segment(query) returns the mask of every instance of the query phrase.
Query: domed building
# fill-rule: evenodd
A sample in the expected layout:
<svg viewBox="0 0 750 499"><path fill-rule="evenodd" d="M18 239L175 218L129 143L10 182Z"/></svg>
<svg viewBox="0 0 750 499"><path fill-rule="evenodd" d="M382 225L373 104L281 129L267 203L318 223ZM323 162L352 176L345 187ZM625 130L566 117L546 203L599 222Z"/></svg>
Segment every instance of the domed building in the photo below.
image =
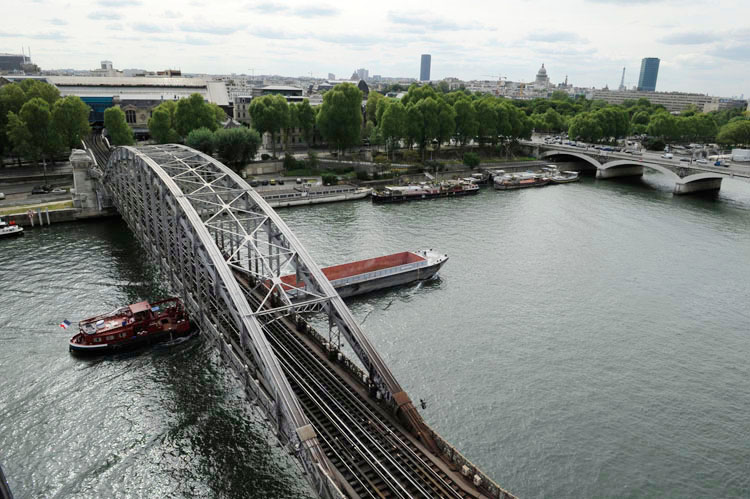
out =
<svg viewBox="0 0 750 499"><path fill-rule="evenodd" d="M536 79L535 80L534 85L536 89L545 89L549 87L549 77L547 76L547 72L543 63L536 75Z"/></svg>

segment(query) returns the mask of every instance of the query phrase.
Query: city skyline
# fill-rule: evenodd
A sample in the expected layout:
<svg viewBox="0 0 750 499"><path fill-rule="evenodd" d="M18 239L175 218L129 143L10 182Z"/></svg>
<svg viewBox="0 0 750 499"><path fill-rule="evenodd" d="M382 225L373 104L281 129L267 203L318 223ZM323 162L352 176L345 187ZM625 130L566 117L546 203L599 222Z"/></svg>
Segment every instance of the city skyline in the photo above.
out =
<svg viewBox="0 0 750 499"><path fill-rule="evenodd" d="M750 30L741 24L750 12L750 7L737 0L723 1L718 9L714 3L692 0L690 9L676 17L676 0L579 0L562 4L548 0L535 1L532 12L545 12L544 19L530 16L532 5L528 0L512 6L497 6L476 2L464 3L459 10L445 2L431 3L429 9L405 11L400 3L385 1L376 9L371 5L356 3L339 6L293 2L232 2L209 6L198 0L183 4L172 0L161 1L158 8L139 0L100 0L92 5L76 1L67 4L42 0L8 11L5 26L0 31L0 52L20 52L22 46L31 48L33 61L45 69L95 69L101 60L113 60L115 68L182 69L185 73L310 75L322 78L329 73L348 75L356 68L368 68L373 75L419 78L419 54L432 54L431 79L454 77L467 80L504 76L513 81L531 81L541 63L545 63L552 83L560 83L567 77L574 86L617 88L623 67L627 67L625 82L628 89L636 85L642 57L660 57L659 90L693 92L725 96L746 94L750 71L745 62L750 61Z"/></svg>

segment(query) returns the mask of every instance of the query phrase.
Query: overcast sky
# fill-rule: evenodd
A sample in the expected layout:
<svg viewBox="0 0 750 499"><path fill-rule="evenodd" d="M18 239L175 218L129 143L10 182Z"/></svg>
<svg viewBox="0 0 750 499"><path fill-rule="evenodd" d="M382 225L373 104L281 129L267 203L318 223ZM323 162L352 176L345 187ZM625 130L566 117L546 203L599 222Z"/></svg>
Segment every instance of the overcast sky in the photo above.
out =
<svg viewBox="0 0 750 499"><path fill-rule="evenodd" d="M618 87L623 65L627 68L625 80L627 86L636 85L642 57L660 57L657 91L689 91L725 96L750 95L750 0L630 0L400 1L305 1L101 0L61 2L42 0L6 4L0 29L0 52L17 53L30 46L33 61L44 69L62 68L93 69L104 59L112 60L116 68L166 69L175 67L187 73L238 73L306 75L325 78L329 72L347 79L356 68L367 68L371 75L418 77L420 53L432 53L432 78L490 79L502 75L513 81L531 81L543 62L553 83L564 81L566 75L575 86Z"/></svg>

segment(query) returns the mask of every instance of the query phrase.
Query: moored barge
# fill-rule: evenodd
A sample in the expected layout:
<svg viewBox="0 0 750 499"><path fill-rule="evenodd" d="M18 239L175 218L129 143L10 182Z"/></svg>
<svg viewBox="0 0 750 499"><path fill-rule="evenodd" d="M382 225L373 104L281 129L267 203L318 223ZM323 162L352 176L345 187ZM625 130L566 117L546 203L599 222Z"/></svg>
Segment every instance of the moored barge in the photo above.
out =
<svg viewBox="0 0 750 499"><path fill-rule="evenodd" d="M371 197L373 203L391 203L432 199L450 197L464 196L479 193L479 185L460 181L452 181L444 181L439 184L430 184L424 183L401 186L386 186L384 189L374 192Z"/></svg>
<svg viewBox="0 0 750 499"><path fill-rule="evenodd" d="M506 174L494 177L494 188L498 190L511 190L532 187L539 187L544 186L550 183L550 179L546 175L531 173L523 173L521 174Z"/></svg>
<svg viewBox="0 0 750 499"><path fill-rule="evenodd" d="M98 354L124 351L190 334L191 327L188 315L181 301L177 298L169 298L150 304L144 301L121 308L107 314L102 314L79 322L79 332L69 341L69 351L78 354Z"/></svg>
<svg viewBox="0 0 750 499"><path fill-rule="evenodd" d="M327 267L321 269L342 298L349 297L391 287L429 279L435 275L448 259L447 255L436 252L431 250L408 251ZM304 284L297 283L295 275L286 275L281 278L282 282L293 287L304 287Z"/></svg>

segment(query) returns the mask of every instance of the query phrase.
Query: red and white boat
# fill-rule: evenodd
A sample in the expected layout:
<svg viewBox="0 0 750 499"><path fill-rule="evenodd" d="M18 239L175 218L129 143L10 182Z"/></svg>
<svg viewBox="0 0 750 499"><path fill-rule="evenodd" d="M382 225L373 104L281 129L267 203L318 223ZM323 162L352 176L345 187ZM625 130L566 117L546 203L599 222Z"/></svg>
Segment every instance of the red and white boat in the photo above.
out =
<svg viewBox="0 0 750 499"><path fill-rule="evenodd" d="M151 304L146 301L139 302L106 314L99 315L79 322L79 332L69 341L69 351L79 354L97 354L124 351L190 334L191 325L183 304L178 298L169 298Z"/></svg>
<svg viewBox="0 0 750 499"><path fill-rule="evenodd" d="M430 250L409 251L337 265L321 269L341 297L350 297L390 287L408 284L429 279L433 277L447 260L449 256ZM304 288L304 284L297 281L295 275L281 276L282 283L293 286L285 289L293 295L293 287L299 287Z"/></svg>

